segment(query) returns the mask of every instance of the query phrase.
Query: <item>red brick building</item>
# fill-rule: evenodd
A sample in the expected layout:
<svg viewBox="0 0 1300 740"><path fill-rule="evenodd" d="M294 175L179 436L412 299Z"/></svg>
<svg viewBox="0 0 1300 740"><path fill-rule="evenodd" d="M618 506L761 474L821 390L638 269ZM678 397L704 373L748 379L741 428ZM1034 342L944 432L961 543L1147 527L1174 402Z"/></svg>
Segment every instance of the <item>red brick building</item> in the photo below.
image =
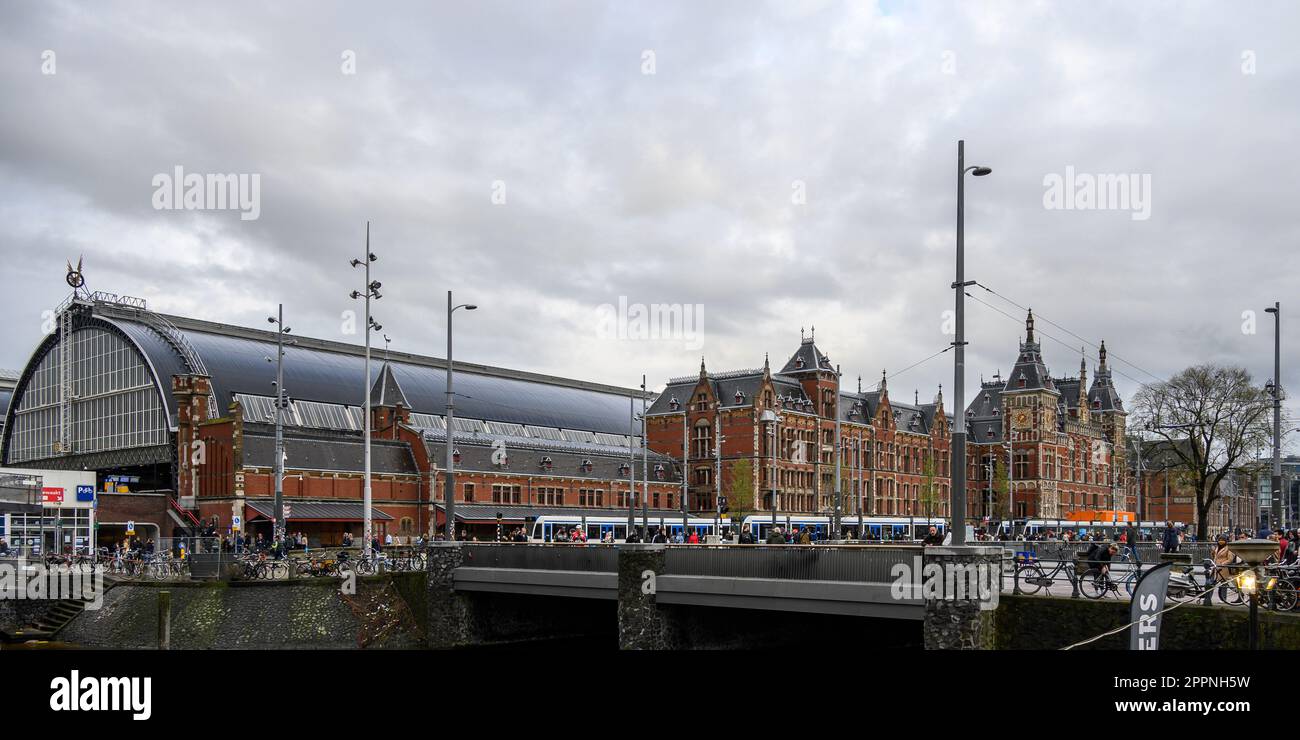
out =
<svg viewBox="0 0 1300 740"><path fill-rule="evenodd" d="M809 335L779 371L773 372L766 357L762 369L709 373L703 360L698 375L671 379L648 413L649 448L677 460L686 468L692 510L714 510L720 495L733 513L772 511L774 486L778 512L828 514L834 511L836 463L839 459L843 515L946 516L950 482L950 419L945 416L941 391L929 405L892 399L884 377L873 392L843 390L839 373ZM837 417L841 454L835 455ZM778 421L764 422L764 412L772 412Z"/></svg>
<svg viewBox="0 0 1300 740"><path fill-rule="evenodd" d="M133 521L160 537L190 533L212 521L223 534L239 516L249 530L269 533L274 487L274 392L276 335L271 332L151 313L142 300L106 294L75 295L59 307L56 331L41 342L15 385L0 443L0 466L96 471L101 542L121 539L123 523ZM643 451L633 414L647 400L641 391L467 363L456 363L457 413L453 432L458 528L478 537L493 537L498 519L509 529L545 513L625 515L633 478L653 519L680 516L680 473L671 458ZM285 479L288 530L305 532L316 542L335 543L345 529L360 533L364 462L363 415L366 368L362 346L297 336L285 353ZM428 533L445 521L445 360L395 352L371 366L373 508L376 531L400 537Z"/></svg>
<svg viewBox="0 0 1300 740"><path fill-rule="evenodd" d="M1104 340L1099 348L1099 365L1089 386L1086 362L1081 359L1078 376L1053 377L1048 370L1034 332L1034 318L1031 310L1026 318L1026 334L1009 377L983 383L965 412L968 426L968 516L978 519L988 516L1004 520L1013 511L1016 518L1068 518L1073 514L1114 510L1133 512L1135 508L1124 475L1126 413L1111 377ZM1000 496L990 480L1006 479L1010 495Z"/></svg>
<svg viewBox="0 0 1300 740"><path fill-rule="evenodd" d="M721 497L733 511L772 511L773 468L778 512L832 514L835 505L836 421L838 416L843 515L947 517L951 482L951 418L944 413L942 390L928 404L892 398L884 375L874 391L843 390L839 371L809 336L778 372L766 361L761 369L709 373L703 360L698 375L671 379L649 412L649 443L652 450L677 459L686 469L692 509L707 510ZM1083 361L1078 376L1053 377L1045 366L1031 311L1011 376L982 384L965 412L968 429L968 519L1065 518L1085 512L1134 511L1133 495L1124 471L1126 413L1111 377L1103 341L1091 384ZM774 424L762 420L769 410L781 420ZM773 455L773 426L778 437Z"/></svg>

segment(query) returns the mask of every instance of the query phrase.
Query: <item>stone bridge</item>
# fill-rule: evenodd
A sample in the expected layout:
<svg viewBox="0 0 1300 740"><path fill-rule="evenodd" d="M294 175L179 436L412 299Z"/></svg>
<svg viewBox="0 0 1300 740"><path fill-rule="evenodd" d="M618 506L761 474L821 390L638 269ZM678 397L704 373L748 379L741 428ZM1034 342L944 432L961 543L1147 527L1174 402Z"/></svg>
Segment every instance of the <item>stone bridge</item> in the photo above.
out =
<svg viewBox="0 0 1300 740"><path fill-rule="evenodd" d="M473 644L474 593L616 601L621 648L662 648L680 645L681 617L688 608L701 607L917 621L927 647L988 647L992 636L990 607L996 604L997 586L982 595L977 590L955 599L928 599L918 588L925 566L984 565L1000 579L1001 548L973 547L961 549L895 545L752 545L588 545L439 542L430 548L429 597L431 635L446 635L447 644ZM899 585L899 572L916 575Z"/></svg>

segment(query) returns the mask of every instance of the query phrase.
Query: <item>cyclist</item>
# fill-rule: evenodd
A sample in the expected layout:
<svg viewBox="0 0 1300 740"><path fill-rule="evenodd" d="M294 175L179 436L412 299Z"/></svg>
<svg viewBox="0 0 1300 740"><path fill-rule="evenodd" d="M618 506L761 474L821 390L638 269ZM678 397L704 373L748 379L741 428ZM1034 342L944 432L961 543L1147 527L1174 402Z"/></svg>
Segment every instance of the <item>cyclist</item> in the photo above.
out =
<svg viewBox="0 0 1300 740"><path fill-rule="evenodd" d="M1110 565L1112 560L1118 552L1118 548L1114 543L1107 546L1098 546L1094 552L1091 548L1089 558L1092 562L1092 566L1098 571L1098 576L1104 578L1108 576Z"/></svg>

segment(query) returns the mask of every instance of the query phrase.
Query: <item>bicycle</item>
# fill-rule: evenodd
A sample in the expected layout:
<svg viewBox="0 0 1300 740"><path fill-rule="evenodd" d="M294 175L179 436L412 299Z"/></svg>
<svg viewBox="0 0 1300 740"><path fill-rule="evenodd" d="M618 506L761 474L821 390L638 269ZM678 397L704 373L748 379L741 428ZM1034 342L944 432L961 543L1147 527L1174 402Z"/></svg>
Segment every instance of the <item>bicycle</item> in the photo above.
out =
<svg viewBox="0 0 1300 740"><path fill-rule="evenodd" d="M1264 580L1265 585L1272 583L1272 588L1265 587L1261 592L1261 604L1267 609L1278 611L1293 611L1300 600L1300 593L1297 589L1296 581L1300 576L1294 566L1271 566L1265 569Z"/></svg>
<svg viewBox="0 0 1300 740"><path fill-rule="evenodd" d="M1075 577L1070 571L1075 567L1073 561L1063 560L1058 560L1049 574L1045 572L1038 557L1019 552L1016 556L1018 564L1015 571L1017 581L1021 593L1029 595L1036 594L1045 587L1049 589L1056 582L1058 574L1065 572L1067 582L1073 583Z"/></svg>

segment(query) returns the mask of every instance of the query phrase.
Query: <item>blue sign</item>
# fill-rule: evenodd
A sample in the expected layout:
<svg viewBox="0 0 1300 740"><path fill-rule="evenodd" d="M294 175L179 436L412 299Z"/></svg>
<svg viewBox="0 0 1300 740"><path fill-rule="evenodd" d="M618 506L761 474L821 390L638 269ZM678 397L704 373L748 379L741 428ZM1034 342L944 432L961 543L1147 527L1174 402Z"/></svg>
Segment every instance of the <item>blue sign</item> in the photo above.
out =
<svg viewBox="0 0 1300 740"><path fill-rule="evenodd" d="M78 485L76 489L77 502L91 502L95 501L95 490L93 486L85 485Z"/></svg>

